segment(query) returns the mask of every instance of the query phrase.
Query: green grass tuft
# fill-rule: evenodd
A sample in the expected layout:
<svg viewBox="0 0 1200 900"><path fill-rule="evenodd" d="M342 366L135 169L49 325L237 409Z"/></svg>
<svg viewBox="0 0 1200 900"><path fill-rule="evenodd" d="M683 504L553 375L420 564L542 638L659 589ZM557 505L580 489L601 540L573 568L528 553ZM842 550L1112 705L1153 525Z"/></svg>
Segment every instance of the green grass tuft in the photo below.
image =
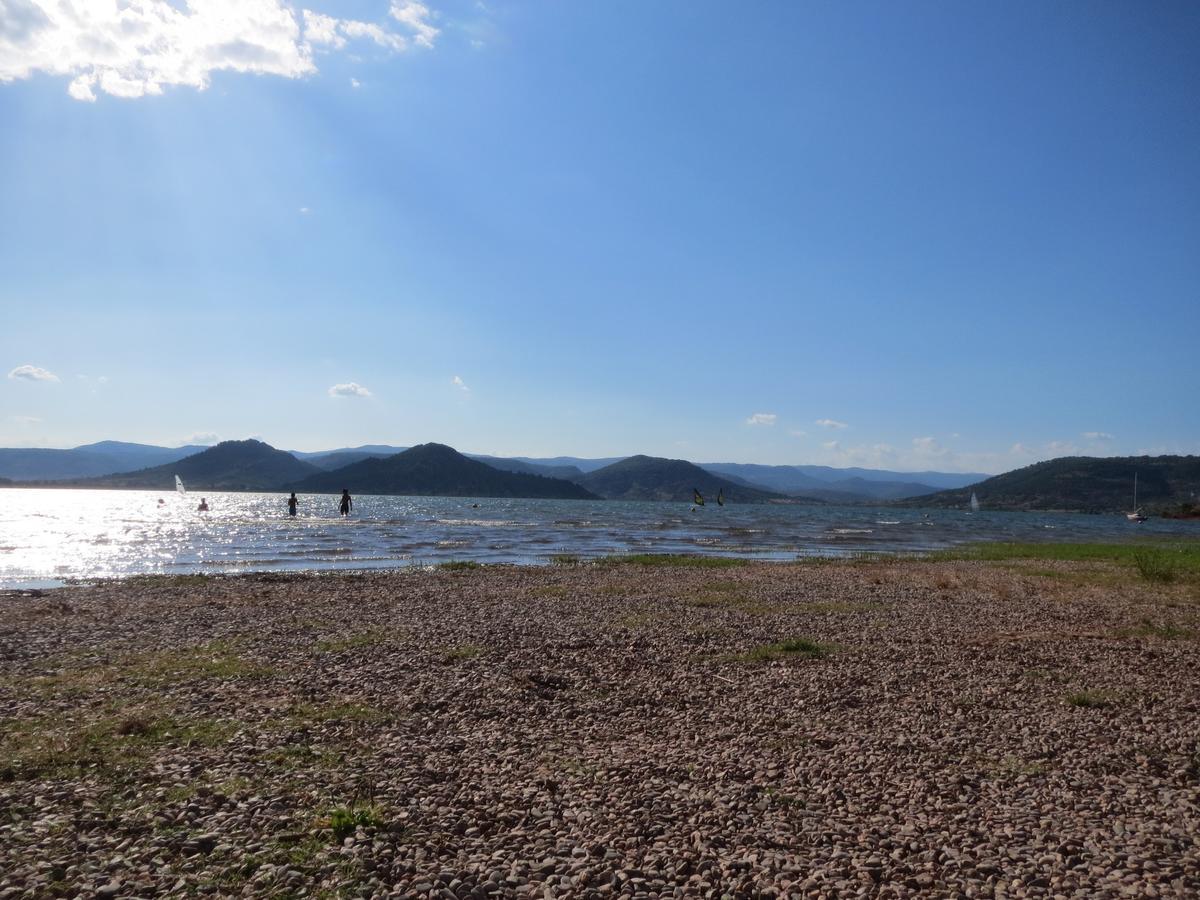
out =
<svg viewBox="0 0 1200 900"><path fill-rule="evenodd" d="M437 564L438 570L455 571L473 570L483 568L482 564L469 560L454 560Z"/></svg>
<svg viewBox="0 0 1200 900"><path fill-rule="evenodd" d="M1104 694L1096 692L1086 691L1081 691L1067 695L1066 701L1069 705L1084 708L1102 708L1110 706L1112 703L1111 698Z"/></svg>
<svg viewBox="0 0 1200 900"><path fill-rule="evenodd" d="M793 638L776 643L755 648L738 658L742 661L753 662L763 662L794 658L822 659L830 655L835 650L832 646L823 644L807 638Z"/></svg>
<svg viewBox="0 0 1200 900"><path fill-rule="evenodd" d="M1177 576L1177 566L1174 558L1167 552L1154 549L1146 549L1136 552L1133 556L1133 562L1141 577L1149 581L1166 583L1173 582Z"/></svg>
<svg viewBox="0 0 1200 900"><path fill-rule="evenodd" d="M352 806L333 809L328 818L328 827L339 842L353 835L358 828L380 828L384 823L376 806Z"/></svg>

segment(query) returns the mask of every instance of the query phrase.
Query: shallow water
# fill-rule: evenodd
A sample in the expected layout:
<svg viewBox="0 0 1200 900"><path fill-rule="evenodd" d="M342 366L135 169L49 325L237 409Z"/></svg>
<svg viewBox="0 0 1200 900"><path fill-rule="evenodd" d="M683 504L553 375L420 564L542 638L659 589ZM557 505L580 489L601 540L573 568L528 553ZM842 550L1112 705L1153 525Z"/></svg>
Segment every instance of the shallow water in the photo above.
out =
<svg viewBox="0 0 1200 900"><path fill-rule="evenodd" d="M335 495L302 496L299 517L288 517L283 494L207 493L210 513L197 513L199 496L139 491L0 489L0 587L52 585L66 580L158 573L174 574L285 570L370 569L459 560L543 564L559 553L588 557L628 552L695 553L783 560L803 555L841 555L860 551L917 552L981 540L1115 540L1141 535L1200 536L1196 523L1156 519L1134 526L1120 516L895 509L891 508L781 505L709 505L692 512L689 504L643 502L356 496L353 517L338 518Z"/></svg>

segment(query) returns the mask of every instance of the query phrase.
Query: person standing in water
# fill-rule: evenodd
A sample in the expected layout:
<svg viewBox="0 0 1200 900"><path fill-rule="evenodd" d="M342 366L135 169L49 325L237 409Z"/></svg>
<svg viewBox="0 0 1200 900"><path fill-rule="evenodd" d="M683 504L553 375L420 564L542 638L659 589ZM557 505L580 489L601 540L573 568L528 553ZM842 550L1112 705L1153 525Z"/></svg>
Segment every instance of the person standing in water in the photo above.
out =
<svg viewBox="0 0 1200 900"><path fill-rule="evenodd" d="M340 514L347 517L352 509L352 499L349 493L348 489L343 489L340 504Z"/></svg>
<svg viewBox="0 0 1200 900"><path fill-rule="evenodd" d="M297 514L298 499L293 491L287 501L288 510L290 516L295 517Z"/></svg>
<svg viewBox="0 0 1200 900"><path fill-rule="evenodd" d="M199 512L205 512L209 511L209 508L205 498L202 498L197 510Z"/></svg>

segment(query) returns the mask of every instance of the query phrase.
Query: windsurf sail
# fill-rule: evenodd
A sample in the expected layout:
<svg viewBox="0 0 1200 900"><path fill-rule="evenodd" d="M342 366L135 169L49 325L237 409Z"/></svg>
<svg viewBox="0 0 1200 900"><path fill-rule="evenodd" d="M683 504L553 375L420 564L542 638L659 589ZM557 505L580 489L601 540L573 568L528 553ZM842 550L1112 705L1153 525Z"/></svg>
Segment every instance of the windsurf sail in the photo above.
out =
<svg viewBox="0 0 1200 900"><path fill-rule="evenodd" d="M693 488L694 497L693 501L696 506L705 506L705 501L702 495L699 491L700 490Z"/></svg>
<svg viewBox="0 0 1200 900"><path fill-rule="evenodd" d="M719 506L724 506L723 493L723 488L720 488L717 497L717 502Z"/></svg>
<svg viewBox="0 0 1200 900"><path fill-rule="evenodd" d="M186 494L186 489L182 480L179 475L175 475L175 484L177 492L182 495Z"/></svg>
<svg viewBox="0 0 1200 900"><path fill-rule="evenodd" d="M978 512L980 508L980 505L975 493L973 491L970 500L970 508L972 512Z"/></svg>

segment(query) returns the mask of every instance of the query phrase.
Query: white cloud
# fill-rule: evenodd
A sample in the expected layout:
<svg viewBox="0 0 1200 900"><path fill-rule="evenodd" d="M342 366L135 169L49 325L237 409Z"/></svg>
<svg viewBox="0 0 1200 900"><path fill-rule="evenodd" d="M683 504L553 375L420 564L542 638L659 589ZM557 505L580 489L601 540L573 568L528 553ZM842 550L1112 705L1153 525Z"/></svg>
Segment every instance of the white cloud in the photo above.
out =
<svg viewBox="0 0 1200 900"><path fill-rule="evenodd" d="M190 435L181 442L184 445L191 445L210 446L219 442L219 437L216 433L210 432L198 432Z"/></svg>
<svg viewBox="0 0 1200 900"><path fill-rule="evenodd" d="M451 383L465 392L469 392L470 388L465 383L460 376L456 375L451 378Z"/></svg>
<svg viewBox="0 0 1200 900"><path fill-rule="evenodd" d="M0 0L0 82L29 78L38 72L67 77L69 96L94 103L99 92L126 99L161 94L165 87L179 85L207 89L213 72L226 71L300 78L317 72L314 52L340 50L352 39L370 40L391 51L404 50L409 39L376 23L339 19L306 9L297 14L288 0L87 0ZM431 47L439 31L427 22L431 12L419 3L392 2L391 18L410 33L415 44Z"/></svg>
<svg viewBox="0 0 1200 900"><path fill-rule="evenodd" d="M387 30L378 25L354 20L340 20L338 24L339 30L350 39L368 39L385 48L395 51L403 51L407 45L407 40L403 37Z"/></svg>
<svg viewBox="0 0 1200 900"><path fill-rule="evenodd" d="M941 446L939 442L931 436L913 438L912 442L913 450L916 455L922 457L943 457L947 455L947 450Z"/></svg>
<svg viewBox="0 0 1200 900"><path fill-rule="evenodd" d="M392 0L389 12L392 18L409 28L414 34L413 40L417 43L429 48L433 47L435 38L439 34L439 30L430 24L428 20L431 16L430 10L423 4L414 0Z"/></svg>
<svg viewBox="0 0 1200 900"><path fill-rule="evenodd" d="M1093 441L1110 441L1114 439L1113 435L1109 433L1100 431L1090 431L1082 433L1082 435L1085 439Z"/></svg>
<svg viewBox="0 0 1200 900"><path fill-rule="evenodd" d="M807 436L807 432L800 430L794 430L796 429L788 431L790 435L797 438L803 438Z"/></svg>
<svg viewBox="0 0 1200 900"><path fill-rule="evenodd" d="M32 365L22 365L16 367L8 373L8 378L14 380L21 380L47 382L59 382L60 380L58 376L48 370Z"/></svg>
<svg viewBox="0 0 1200 900"><path fill-rule="evenodd" d="M849 426L845 423L827 418L815 420L815 424L822 427L833 429L844 429Z"/></svg>
<svg viewBox="0 0 1200 900"><path fill-rule="evenodd" d="M346 39L338 33L339 19L306 9L302 13L305 38L310 45L328 46L334 49L340 49L346 45Z"/></svg>
<svg viewBox="0 0 1200 900"><path fill-rule="evenodd" d="M357 89L361 87L361 83L358 79L351 77L350 82L352 88Z"/></svg>
<svg viewBox="0 0 1200 900"><path fill-rule="evenodd" d="M1010 455L1016 455L1025 456L1032 455L1036 452L1034 450L1019 442L1013 444L1009 451Z"/></svg>
<svg viewBox="0 0 1200 900"><path fill-rule="evenodd" d="M746 420L746 424L751 425L764 425L771 426L775 425L778 417L775 413L755 413Z"/></svg>
<svg viewBox="0 0 1200 900"><path fill-rule="evenodd" d="M367 398L372 396L369 390L362 386L353 382L348 383L336 384L327 389L330 397L358 397Z"/></svg>
<svg viewBox="0 0 1200 900"><path fill-rule="evenodd" d="M311 209L305 206L298 209L299 214L306 215L310 214Z"/></svg>
<svg viewBox="0 0 1200 900"><path fill-rule="evenodd" d="M42 423L43 419L34 416L20 415L14 415L7 417L11 422L24 427L30 427Z"/></svg>

